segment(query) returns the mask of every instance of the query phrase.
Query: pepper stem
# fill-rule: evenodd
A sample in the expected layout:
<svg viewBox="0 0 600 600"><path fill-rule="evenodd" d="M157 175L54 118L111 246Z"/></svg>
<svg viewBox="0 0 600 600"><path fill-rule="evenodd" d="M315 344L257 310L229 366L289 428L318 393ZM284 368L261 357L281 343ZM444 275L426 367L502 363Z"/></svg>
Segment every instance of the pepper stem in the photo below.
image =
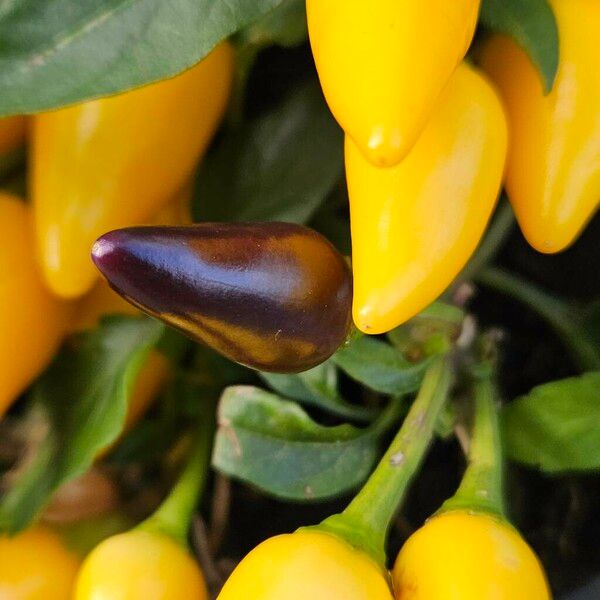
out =
<svg viewBox="0 0 600 600"><path fill-rule="evenodd" d="M359 493L342 513L330 517L317 526L310 528L328 532L341 538L370 555L384 569L386 560L385 546L388 530L396 512L406 493L408 486L421 463L433 437L435 424L448 395L451 379L451 371L447 358L438 356L433 361L427 371L418 395L400 429L377 467Z"/></svg>
<svg viewBox="0 0 600 600"><path fill-rule="evenodd" d="M214 413L206 407L202 412L198 429L185 467L173 489L155 512L138 526L139 529L156 532L169 536L184 546L188 546L188 533L190 524L207 478L214 428ZM212 410L212 403L209 403Z"/></svg>
<svg viewBox="0 0 600 600"><path fill-rule="evenodd" d="M456 494L444 503L439 512L447 512L456 510L484 512L505 519L505 507L503 489L503 466L501 442L494 386L490 369L485 373L479 375L474 384L474 417L471 440L469 448L469 463Z"/></svg>

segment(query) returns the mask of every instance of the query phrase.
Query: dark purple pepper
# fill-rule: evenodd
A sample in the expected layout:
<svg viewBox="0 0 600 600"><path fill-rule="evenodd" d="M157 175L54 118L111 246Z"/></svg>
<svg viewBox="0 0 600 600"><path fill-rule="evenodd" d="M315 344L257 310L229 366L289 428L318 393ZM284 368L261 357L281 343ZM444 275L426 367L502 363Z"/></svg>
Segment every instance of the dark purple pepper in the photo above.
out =
<svg viewBox="0 0 600 600"><path fill-rule="evenodd" d="M298 372L314 367L328 358L346 339L351 322L352 282L350 270L344 259L326 239L309 228L287 223L205 223L186 227L134 227L109 232L98 239L92 250L93 261L115 290L134 305L235 361L260 370L276 372Z"/></svg>

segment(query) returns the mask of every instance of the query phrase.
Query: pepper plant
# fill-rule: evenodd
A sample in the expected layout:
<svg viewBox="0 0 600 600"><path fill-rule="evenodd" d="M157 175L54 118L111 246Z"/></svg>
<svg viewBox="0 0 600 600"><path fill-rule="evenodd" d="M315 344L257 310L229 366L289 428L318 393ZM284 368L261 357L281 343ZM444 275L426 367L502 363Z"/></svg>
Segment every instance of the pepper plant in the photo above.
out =
<svg viewBox="0 0 600 600"><path fill-rule="evenodd" d="M600 570L597 548L600 453L600 339L598 221L594 216L600 201L600 0L380 0L373 3L333 0L14 0L0 5L0 221L6 225L0 252L0 432L0 597L10 599L160 598L404 600L454 597L538 600L563 597L576 587L596 599L592 581Z"/></svg>

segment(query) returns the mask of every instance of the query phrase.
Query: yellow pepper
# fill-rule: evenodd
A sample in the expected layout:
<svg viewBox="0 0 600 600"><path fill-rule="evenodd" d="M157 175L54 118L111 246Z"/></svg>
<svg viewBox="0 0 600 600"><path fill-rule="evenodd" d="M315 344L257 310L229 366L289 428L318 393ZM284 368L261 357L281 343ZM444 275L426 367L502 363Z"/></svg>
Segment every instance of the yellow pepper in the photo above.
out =
<svg viewBox="0 0 600 600"><path fill-rule="evenodd" d="M465 63L458 68L446 88L426 128L413 149L400 165L387 169L376 168L366 160L348 135L346 139L346 168L350 201L354 282L353 316L357 327L365 333L376 334L388 331L414 316L438 297L458 274L474 251L482 236L494 207L500 188L507 149L507 124L501 103L492 87L479 72Z"/></svg>
<svg viewBox="0 0 600 600"><path fill-rule="evenodd" d="M129 532L110 537L98 545L85 560L78 576L73 597L74 600L139 600L143 599L170 600L207 600L208 596L202 572L187 550L167 535L134 529Z"/></svg>
<svg viewBox="0 0 600 600"><path fill-rule="evenodd" d="M456 598L463 600L480 600L490 598L501 600L547 600L551 597L544 573L537 557L528 545L510 525L489 515L460 512L448 512L434 517L409 538L399 554L393 569L393 583L397 600L448 600Z"/></svg>
<svg viewBox="0 0 600 600"><path fill-rule="evenodd" d="M467 51L474 33L481 0L378 0L374 2L359 0L306 0L311 45L325 96L336 119L366 157L376 166L394 166L406 156L425 126L444 87Z"/></svg>
<svg viewBox="0 0 600 600"><path fill-rule="evenodd" d="M25 141L27 122L26 117L22 116L15 116L0 119L0 157L1 157L19 148Z"/></svg>
<svg viewBox="0 0 600 600"><path fill-rule="evenodd" d="M560 36L560 60L556 81L550 94L545 95L540 75L524 50L507 37L493 36L481 51L481 64L497 84L506 104L510 124L512 141L507 167L506 188L521 228L529 243L540 252L551 253L562 251L573 242L595 212L600 201L600 55L598 51L598 33L600 29L600 0L551 0L558 24Z"/></svg>
<svg viewBox="0 0 600 600"><path fill-rule="evenodd" d="M273 537L260 544L242 560L228 580L219 595L217 600L393 600L386 575L372 559L362 552L353 548L346 542L328 533L301 530L295 533Z"/></svg>
<svg viewBox="0 0 600 600"><path fill-rule="evenodd" d="M47 527L35 526L12 537L0 536L0 597L4 600L70 600L73 585L78 567L78 560L75 555L68 551L59 537Z"/></svg>
<svg viewBox="0 0 600 600"><path fill-rule="evenodd" d="M0 333L0 414L1 417L16 399L48 365L57 350L66 331L71 308L68 304L54 297L45 287L32 250L34 242L30 208L23 201L5 193L0 193L0 223L4 223L3 234L0 249L0 313L3 317Z"/></svg>
<svg viewBox="0 0 600 600"><path fill-rule="evenodd" d="M90 290L99 275L89 257L92 244L99 235L116 228L145 223L155 215L187 181L213 135L226 107L233 73L233 50L225 41L218 46L200 63L179 76L110 98L96 100L34 117L31 162L31 187L35 210L38 252L46 279L56 294L66 297L78 297Z"/></svg>

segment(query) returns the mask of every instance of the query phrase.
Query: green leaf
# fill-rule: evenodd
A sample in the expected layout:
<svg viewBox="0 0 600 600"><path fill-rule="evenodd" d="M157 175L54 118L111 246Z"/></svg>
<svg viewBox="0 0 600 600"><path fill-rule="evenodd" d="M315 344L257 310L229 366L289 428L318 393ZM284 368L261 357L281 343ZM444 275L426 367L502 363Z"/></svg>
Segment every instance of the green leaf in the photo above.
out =
<svg viewBox="0 0 600 600"><path fill-rule="evenodd" d="M372 337L362 335L357 337L335 353L332 359L336 365L352 378L373 390L380 393L398 396L416 391L419 387L428 365L428 360L424 360L418 363L411 363L404 358L401 353L390 345Z"/></svg>
<svg viewBox="0 0 600 600"><path fill-rule="evenodd" d="M551 92L558 68L559 60L559 34L555 16L551 7L547 0L483 0L481 11L481 22L491 30L509 35L528 52L529 56L540 72L546 92Z"/></svg>
<svg viewBox="0 0 600 600"><path fill-rule="evenodd" d="M317 500L334 497L358 486L368 476L378 455L378 435L380 431L377 427L361 430L348 425L325 427L317 424L296 404L254 387L238 386L227 388L223 394L218 411L218 428L213 456L213 465L222 472L252 484L277 497L300 501Z"/></svg>
<svg viewBox="0 0 600 600"><path fill-rule="evenodd" d="M338 382L337 369L330 360L312 369L298 374L287 374L259 373L260 377L275 391L285 397L307 405L315 406L335 415L361 421L369 421L374 415L373 411L365 407L357 406L347 403L338 392Z"/></svg>
<svg viewBox="0 0 600 600"><path fill-rule="evenodd" d="M283 103L264 115L227 134L213 153L206 157L198 174L195 212L197 220L226 221L251 221L272 220L305 223L324 200L342 174L343 166L343 148L341 131L329 113L318 86L313 82L295 91Z"/></svg>
<svg viewBox="0 0 600 600"><path fill-rule="evenodd" d="M280 4L282 0L169 0L13 0L0 3L0 115L34 112L91 98L111 94L172 76L197 63L220 41L263 16Z"/></svg>
<svg viewBox="0 0 600 600"><path fill-rule="evenodd" d="M600 370L577 377L552 382L535 388L528 394L507 405L502 412L503 434L507 455L513 460L552 474L575 471L594 470L600 469Z"/></svg>
<svg viewBox="0 0 600 600"><path fill-rule="evenodd" d="M249 44L260 48L272 45L278 45L284 47L294 47L304 42L307 37L307 26L305 4L305 0L284 0L277 8L258 21L241 31L237 37L239 42L243 44Z"/></svg>
<svg viewBox="0 0 600 600"><path fill-rule="evenodd" d="M99 327L78 337L73 344L66 344L50 367L33 388L33 410L38 420L46 426L47 434L37 449L34 459L23 467L19 477L0 502L0 529L13 532L23 529L35 518L61 484L85 472L92 464L99 451L110 445L122 431L131 391L137 375L149 352L159 341L165 329L161 323L147 318L123 317L113 317L103 320Z"/></svg>

